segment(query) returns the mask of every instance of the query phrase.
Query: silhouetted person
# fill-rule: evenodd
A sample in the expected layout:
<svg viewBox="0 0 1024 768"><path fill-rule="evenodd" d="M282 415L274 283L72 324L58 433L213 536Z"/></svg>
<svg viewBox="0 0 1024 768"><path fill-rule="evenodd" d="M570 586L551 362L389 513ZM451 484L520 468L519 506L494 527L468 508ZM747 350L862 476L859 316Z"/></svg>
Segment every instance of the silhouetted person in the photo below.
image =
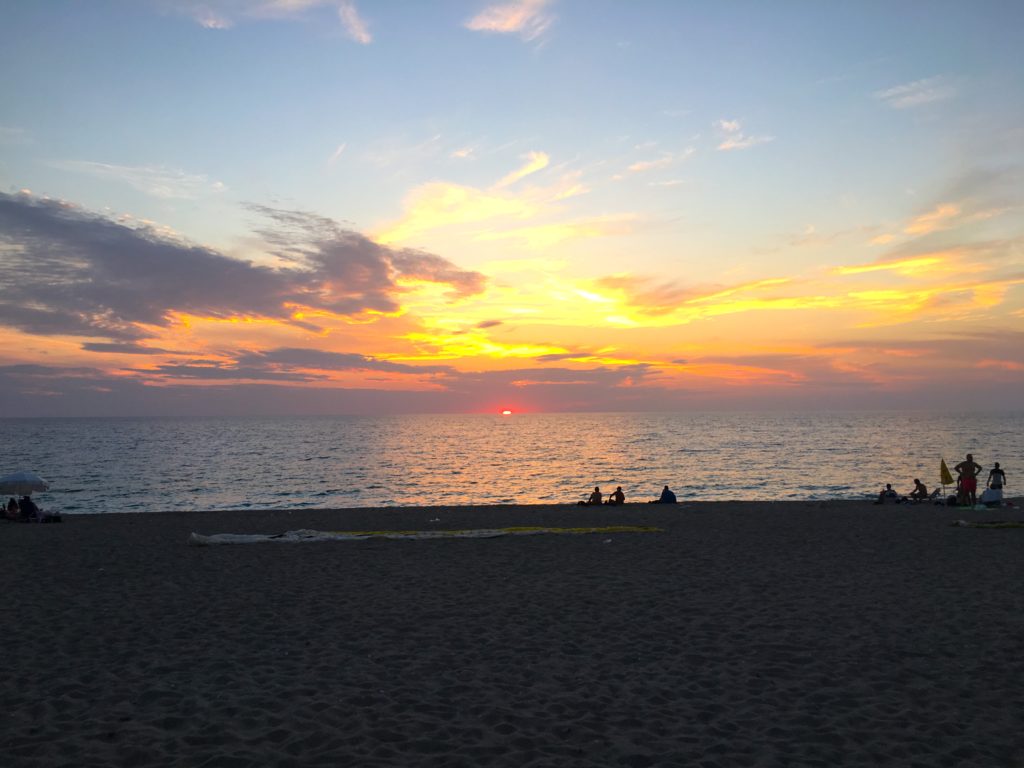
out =
<svg viewBox="0 0 1024 768"><path fill-rule="evenodd" d="M625 500L625 496L622 490L621 486L617 486L616 491L609 495L607 503L609 505L622 505Z"/></svg>
<svg viewBox="0 0 1024 768"><path fill-rule="evenodd" d="M603 498L599 487L595 487L593 493L589 497L587 501L582 501L578 502L579 505L584 506L601 505Z"/></svg>
<svg viewBox="0 0 1024 768"><path fill-rule="evenodd" d="M17 520L21 514L17 500L12 496L7 503L6 508L6 517L11 520Z"/></svg>
<svg viewBox="0 0 1024 768"><path fill-rule="evenodd" d="M650 503L673 504L677 503L676 495L670 490L668 485L665 485L661 493L660 498Z"/></svg>
<svg viewBox="0 0 1024 768"><path fill-rule="evenodd" d="M913 491L909 494L909 498L920 501L927 500L928 496L928 489L920 480L915 478L914 481L915 487Z"/></svg>
<svg viewBox="0 0 1024 768"><path fill-rule="evenodd" d="M20 515L23 520L30 520L38 514L38 508L28 495L24 495L20 501L19 505L20 511Z"/></svg>
<svg viewBox="0 0 1024 768"><path fill-rule="evenodd" d="M884 490L880 492L878 499L875 503L878 504L883 504L889 501L895 501L899 498L897 493L893 490L892 485L887 483Z"/></svg>
<svg viewBox="0 0 1024 768"><path fill-rule="evenodd" d="M967 453L965 461L957 464L955 468L960 474L960 490L965 502L968 497L969 497L971 507L977 504L976 494L977 490L977 477L983 468L973 460L973 456Z"/></svg>
<svg viewBox="0 0 1024 768"><path fill-rule="evenodd" d="M1001 491L1006 483L1005 472L1000 467L1000 462L995 462L994 467L990 472L988 477L987 486L992 489Z"/></svg>

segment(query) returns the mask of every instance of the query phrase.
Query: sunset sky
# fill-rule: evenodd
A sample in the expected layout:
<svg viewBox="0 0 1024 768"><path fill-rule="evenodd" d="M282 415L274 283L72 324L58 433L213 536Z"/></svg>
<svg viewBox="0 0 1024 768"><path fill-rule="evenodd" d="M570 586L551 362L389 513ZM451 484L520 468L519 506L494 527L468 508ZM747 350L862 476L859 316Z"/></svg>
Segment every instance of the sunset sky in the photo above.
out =
<svg viewBox="0 0 1024 768"><path fill-rule="evenodd" d="M0 416L554 411L663 409L872 408L1024 408L1024 6L1019 2L677 2L670 0L437 0L49 0L3 3L0 23Z"/></svg>

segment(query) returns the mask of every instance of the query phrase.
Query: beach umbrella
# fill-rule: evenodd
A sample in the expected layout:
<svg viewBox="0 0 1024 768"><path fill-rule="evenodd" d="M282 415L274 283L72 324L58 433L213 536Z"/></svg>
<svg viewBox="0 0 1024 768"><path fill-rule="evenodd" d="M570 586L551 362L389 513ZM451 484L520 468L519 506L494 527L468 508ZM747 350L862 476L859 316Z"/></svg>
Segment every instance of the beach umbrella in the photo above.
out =
<svg viewBox="0 0 1024 768"><path fill-rule="evenodd" d="M953 479L944 459L943 457L940 461L940 483L943 487L943 495L945 495L945 486L953 484Z"/></svg>
<svg viewBox="0 0 1024 768"><path fill-rule="evenodd" d="M0 478L0 495L29 495L34 492L49 490L49 484L38 475L28 471L20 471Z"/></svg>

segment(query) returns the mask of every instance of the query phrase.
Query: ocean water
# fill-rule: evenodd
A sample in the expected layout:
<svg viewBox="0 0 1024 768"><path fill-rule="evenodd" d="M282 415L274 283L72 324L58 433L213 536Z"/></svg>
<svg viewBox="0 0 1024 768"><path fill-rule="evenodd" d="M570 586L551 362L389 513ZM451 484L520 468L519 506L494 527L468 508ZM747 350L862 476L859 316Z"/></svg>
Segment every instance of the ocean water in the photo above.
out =
<svg viewBox="0 0 1024 768"><path fill-rule="evenodd" d="M446 415L367 417L192 419L0 419L0 474L29 468L49 480L52 490L36 496L42 506L72 514L190 510L577 502L597 484L607 493L621 484L629 501L655 498L668 483L682 500L762 500L864 498L888 482L906 494L917 476L930 487L938 483L940 457L952 467L969 451L986 470L999 460L1007 474L1011 494L1024 473L1024 412L971 414L811 413L709 413Z"/></svg>

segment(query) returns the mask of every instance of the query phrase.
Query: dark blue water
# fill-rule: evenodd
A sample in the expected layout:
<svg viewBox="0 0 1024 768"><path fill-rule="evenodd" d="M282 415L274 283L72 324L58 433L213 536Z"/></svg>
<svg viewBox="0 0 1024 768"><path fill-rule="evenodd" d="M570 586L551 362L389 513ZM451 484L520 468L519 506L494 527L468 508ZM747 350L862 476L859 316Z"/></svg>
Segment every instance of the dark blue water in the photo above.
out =
<svg viewBox="0 0 1024 768"><path fill-rule="evenodd" d="M43 506L69 512L105 512L415 505L576 502L597 484L606 492L621 484L630 501L656 497L665 483L682 499L796 499L861 498L891 481L899 491L910 492L914 476L935 486L941 457L952 467L969 451L986 469L999 460L1008 473L1010 495L1024 467L1024 414L921 414L647 413L641 414L431 415L422 416L222 419L0 419L0 474L30 468L51 482L51 491L36 496Z"/></svg>

